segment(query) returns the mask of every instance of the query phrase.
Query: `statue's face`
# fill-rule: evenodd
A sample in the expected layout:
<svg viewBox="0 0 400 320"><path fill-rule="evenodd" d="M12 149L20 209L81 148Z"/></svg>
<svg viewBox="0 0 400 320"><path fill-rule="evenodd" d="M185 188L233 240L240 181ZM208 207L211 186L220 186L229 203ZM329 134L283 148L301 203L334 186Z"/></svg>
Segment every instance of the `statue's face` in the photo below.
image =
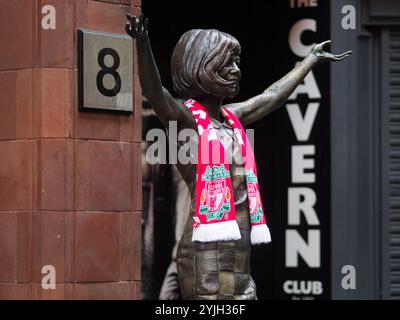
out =
<svg viewBox="0 0 400 320"><path fill-rule="evenodd" d="M224 79L230 82L226 89L227 89L227 97L232 98L239 93L239 89L240 89L239 85L241 77L240 64L240 52L232 52L228 61L225 66L223 66L219 72L219 75Z"/></svg>

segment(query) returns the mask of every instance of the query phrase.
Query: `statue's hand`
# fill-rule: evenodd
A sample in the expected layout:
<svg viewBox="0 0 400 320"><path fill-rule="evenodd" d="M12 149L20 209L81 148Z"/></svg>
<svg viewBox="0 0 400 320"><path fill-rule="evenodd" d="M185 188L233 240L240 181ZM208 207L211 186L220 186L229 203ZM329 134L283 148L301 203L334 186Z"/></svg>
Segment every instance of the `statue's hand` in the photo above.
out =
<svg viewBox="0 0 400 320"><path fill-rule="evenodd" d="M142 14L141 14L138 19L136 16L133 16L128 13L127 16L126 14L128 20L126 24L126 31L133 39L137 38L138 39L144 38L147 34L149 21L148 18L144 19L144 15Z"/></svg>
<svg viewBox="0 0 400 320"><path fill-rule="evenodd" d="M348 51L344 53L337 55L324 51L323 48L327 45L331 43L331 39L327 41L323 42L315 45L312 49L310 53L310 55L312 55L316 58L318 62L327 61L340 61L352 55L352 51Z"/></svg>

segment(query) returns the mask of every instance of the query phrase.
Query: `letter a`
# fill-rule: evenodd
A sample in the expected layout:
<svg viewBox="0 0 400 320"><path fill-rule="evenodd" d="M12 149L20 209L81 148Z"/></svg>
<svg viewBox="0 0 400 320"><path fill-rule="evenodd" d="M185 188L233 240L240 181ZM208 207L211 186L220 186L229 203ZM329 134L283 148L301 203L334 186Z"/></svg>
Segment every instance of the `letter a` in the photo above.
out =
<svg viewBox="0 0 400 320"><path fill-rule="evenodd" d="M49 29L55 30L56 28L56 10L54 6L52 5L46 5L42 7L42 11L41 12L42 14L46 14L42 19L42 28L45 30L51 30Z"/></svg>
<svg viewBox="0 0 400 320"><path fill-rule="evenodd" d="M354 266L350 265L345 265L347 266L343 266L342 270L342 274L346 274L343 278L341 283L344 290L355 290L356 288L356 270Z"/></svg>
<svg viewBox="0 0 400 320"><path fill-rule="evenodd" d="M350 5L345 5L347 6L343 6L342 10L342 14L347 14L343 17L342 22L342 28L345 30L351 29L355 30L356 28L356 10L354 6Z"/></svg>
<svg viewBox="0 0 400 320"><path fill-rule="evenodd" d="M44 266L43 267L41 273L45 275L42 279L42 282L41 282L43 290L55 290L56 288L56 270L54 266L50 265L46 265Z"/></svg>

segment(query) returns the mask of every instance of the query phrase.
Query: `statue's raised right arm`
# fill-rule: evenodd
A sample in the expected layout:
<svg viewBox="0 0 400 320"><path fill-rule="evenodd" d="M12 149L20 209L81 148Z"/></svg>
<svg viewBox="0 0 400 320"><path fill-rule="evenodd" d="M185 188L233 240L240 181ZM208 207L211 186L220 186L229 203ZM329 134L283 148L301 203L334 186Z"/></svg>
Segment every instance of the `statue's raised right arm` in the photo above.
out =
<svg viewBox="0 0 400 320"><path fill-rule="evenodd" d="M160 75L152 52L148 31L149 20L141 14L138 18L129 14L127 14L126 32L135 40L136 38L138 58L139 74L140 82L143 94L149 101L158 117L168 129L168 121L177 121L182 124L185 123L193 123L193 117L189 110L177 99L176 100L162 84Z"/></svg>

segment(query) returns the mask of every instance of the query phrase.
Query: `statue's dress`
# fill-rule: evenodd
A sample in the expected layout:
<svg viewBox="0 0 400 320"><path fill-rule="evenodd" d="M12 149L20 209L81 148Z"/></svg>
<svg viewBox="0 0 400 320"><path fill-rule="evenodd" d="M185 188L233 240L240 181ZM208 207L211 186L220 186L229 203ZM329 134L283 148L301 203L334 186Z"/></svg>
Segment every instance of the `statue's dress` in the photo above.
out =
<svg viewBox="0 0 400 320"><path fill-rule="evenodd" d="M192 241L192 226L195 207L195 183L189 187L192 197L190 215L185 227L178 249L176 260L179 280L182 293L184 299L205 299L216 300L245 299L252 300L257 299L255 284L250 274L250 254L251 250L250 235L251 226L250 226L246 184L242 157L238 142L232 128L226 121L222 124L212 118L210 119L221 141L225 148L225 152L232 152L232 160L230 168L236 213L236 219L240 229L241 239L233 241L221 241L204 243Z"/></svg>

